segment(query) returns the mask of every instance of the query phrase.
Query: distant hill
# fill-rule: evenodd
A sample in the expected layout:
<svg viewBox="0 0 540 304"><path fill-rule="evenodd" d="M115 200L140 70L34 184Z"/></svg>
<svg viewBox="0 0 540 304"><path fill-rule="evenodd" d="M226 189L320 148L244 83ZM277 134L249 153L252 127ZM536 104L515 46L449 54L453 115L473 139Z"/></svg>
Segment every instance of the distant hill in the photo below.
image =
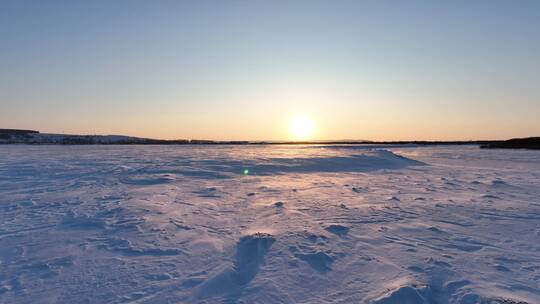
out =
<svg viewBox="0 0 540 304"><path fill-rule="evenodd" d="M189 140L161 140L126 136L114 135L71 135L59 134L41 133L38 131L30 130L8 129L0 129L0 144L53 144L76 145L107 144L184 144L189 143Z"/></svg>
<svg viewBox="0 0 540 304"><path fill-rule="evenodd" d="M14 129L0 129L0 135L6 136L9 135L17 135L32 134L39 133L39 131L32 130Z"/></svg>
<svg viewBox="0 0 540 304"><path fill-rule="evenodd" d="M179 145L190 144L194 145L199 144L248 144L248 141L218 141L195 139L186 139L168 140L145 138L117 135L85 135L63 134L41 133L39 131L14 129L0 129L0 144L22 144L45 145L135 145Z"/></svg>
<svg viewBox="0 0 540 304"><path fill-rule="evenodd" d="M527 138L516 138L504 141L494 142L488 143L481 145L481 148L492 149L527 149L540 150L540 137L529 137Z"/></svg>

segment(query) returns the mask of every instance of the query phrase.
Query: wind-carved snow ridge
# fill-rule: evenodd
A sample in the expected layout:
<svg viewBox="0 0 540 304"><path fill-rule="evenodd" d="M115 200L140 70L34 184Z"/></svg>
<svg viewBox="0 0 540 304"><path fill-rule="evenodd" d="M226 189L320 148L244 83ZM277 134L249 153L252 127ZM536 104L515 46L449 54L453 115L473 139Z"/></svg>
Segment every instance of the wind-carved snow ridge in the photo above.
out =
<svg viewBox="0 0 540 304"><path fill-rule="evenodd" d="M386 169L401 169L410 166L416 166L425 165L425 163L404 157L387 150L377 149L369 149L371 150L356 151L352 154L344 155L340 155L322 156L314 155L307 157L300 155L296 157L276 157L239 160L233 159L205 160L195 161L193 165L200 166L205 171L211 171L216 170L223 174L240 174L245 172L239 169L245 168L249 175L260 175L265 176L296 173L329 173L352 172L367 172ZM201 175L198 177L213 177L216 175Z"/></svg>
<svg viewBox="0 0 540 304"><path fill-rule="evenodd" d="M277 158L269 159L268 164L256 164L248 165L251 170L254 174L265 175L293 173L310 173L325 172L329 173L350 172L367 172L385 169L399 169L411 166L425 165L424 163L403 157L386 150L374 150L372 151L367 151L346 156L295 158Z"/></svg>
<svg viewBox="0 0 540 304"><path fill-rule="evenodd" d="M472 146L417 147L357 146L10 146L0 147L0 303L138 303L269 303L320 303L507 304L540 303L540 155L537 151L487 150Z"/></svg>
<svg viewBox="0 0 540 304"><path fill-rule="evenodd" d="M352 150L353 153L330 153L330 155L323 155L306 152L292 157L288 155L276 157L272 155L265 157L256 156L247 158L242 155L224 155L218 158L200 158L188 160L178 159L160 164L159 167L142 168L125 176L121 177L121 182L126 184L145 185L168 183L172 182L177 175L193 178L206 179L234 178L240 175L261 176L267 176L300 173L337 173L368 172L387 169L394 170L405 168L411 166L419 166L427 164L398 155L390 151L382 149L365 149L363 150ZM335 149L327 149L331 151Z"/></svg>
<svg viewBox="0 0 540 304"><path fill-rule="evenodd" d="M241 294L242 290L256 275L259 270L260 265L263 261L266 254L275 241L274 237L268 234L262 233L256 233L256 234L244 236L240 239L236 247L236 253L234 263L225 267L225 269L214 275L201 284L195 293L197 298L206 298L218 295L226 295L227 299L236 298Z"/></svg>
<svg viewBox="0 0 540 304"><path fill-rule="evenodd" d="M482 301L487 302L488 300L471 291L469 287L471 282L467 280L450 280L455 274L452 270L450 265L443 262L432 260L428 260L428 265L425 270L427 279L425 283L410 283L407 285L397 287L373 302L375 304L428 304L432 303L443 304L453 303L468 304L480 303Z"/></svg>

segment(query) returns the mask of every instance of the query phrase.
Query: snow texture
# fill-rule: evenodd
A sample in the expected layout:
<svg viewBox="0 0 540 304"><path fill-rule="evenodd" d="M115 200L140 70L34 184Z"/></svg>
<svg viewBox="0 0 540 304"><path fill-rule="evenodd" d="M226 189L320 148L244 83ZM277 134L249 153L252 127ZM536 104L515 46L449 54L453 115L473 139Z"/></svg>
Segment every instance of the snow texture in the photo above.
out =
<svg viewBox="0 0 540 304"><path fill-rule="evenodd" d="M540 153L535 151L483 150L473 146L420 147L366 146L37 146L12 145L0 147L0 303L415 303L540 303Z"/></svg>

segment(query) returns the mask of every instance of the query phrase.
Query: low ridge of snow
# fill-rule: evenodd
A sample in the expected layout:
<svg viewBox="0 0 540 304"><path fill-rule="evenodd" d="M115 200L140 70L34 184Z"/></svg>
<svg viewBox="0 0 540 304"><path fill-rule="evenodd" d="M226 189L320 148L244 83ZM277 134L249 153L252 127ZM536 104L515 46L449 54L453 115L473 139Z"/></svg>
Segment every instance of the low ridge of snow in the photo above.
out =
<svg viewBox="0 0 540 304"><path fill-rule="evenodd" d="M482 150L472 146L417 147L283 146L0 146L0 303L412 303L540 303L540 155L537 151Z"/></svg>

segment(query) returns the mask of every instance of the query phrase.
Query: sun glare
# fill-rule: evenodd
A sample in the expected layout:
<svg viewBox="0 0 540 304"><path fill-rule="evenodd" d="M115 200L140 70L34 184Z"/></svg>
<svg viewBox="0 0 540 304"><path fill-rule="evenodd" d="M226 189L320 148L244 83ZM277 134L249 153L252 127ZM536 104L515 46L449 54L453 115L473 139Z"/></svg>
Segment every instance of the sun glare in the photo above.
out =
<svg viewBox="0 0 540 304"><path fill-rule="evenodd" d="M292 118L290 127L290 131L292 136L294 140L306 140L311 139L312 133L313 133L314 125L313 121L306 115L297 115Z"/></svg>

